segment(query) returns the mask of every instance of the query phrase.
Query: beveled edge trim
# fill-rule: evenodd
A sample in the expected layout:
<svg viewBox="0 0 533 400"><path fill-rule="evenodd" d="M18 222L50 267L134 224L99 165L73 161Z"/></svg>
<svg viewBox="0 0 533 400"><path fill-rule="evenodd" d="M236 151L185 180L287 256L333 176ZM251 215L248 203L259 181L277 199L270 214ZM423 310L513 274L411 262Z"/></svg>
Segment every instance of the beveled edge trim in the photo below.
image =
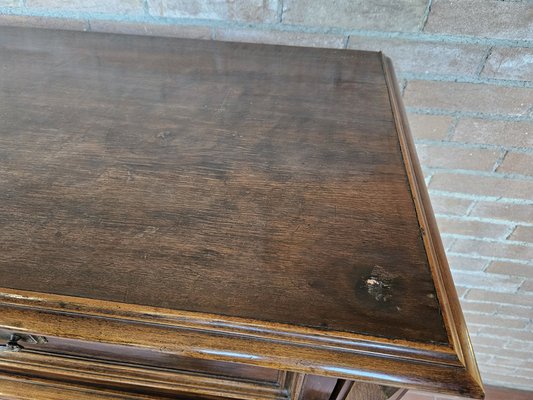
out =
<svg viewBox="0 0 533 400"><path fill-rule="evenodd" d="M466 394L476 398L484 398L483 385L475 358L472 345L454 284L430 201L429 194L424 179L408 123L391 59L380 52L396 127L407 174L428 261L434 281L438 299L441 306L442 314L451 344L473 385Z"/></svg>
<svg viewBox="0 0 533 400"><path fill-rule="evenodd" d="M290 327L282 327L276 324L237 321L236 319L221 321L219 326L209 326L219 321L209 321L207 315L195 315L195 319L183 312L71 297L4 289L2 294L0 289L0 327L15 332L28 333L152 349L200 359L242 363L280 370L320 375L412 389L437 390L443 393L457 394L470 384L465 381L464 366L453 356L450 361L444 361L438 352L429 358L412 347L406 349L408 355L396 354L392 351L401 346L393 342L384 344L373 353L370 338L325 338L308 328L305 333L292 333ZM367 346L362 350L349 348L344 343ZM431 356L431 350L423 350Z"/></svg>
<svg viewBox="0 0 533 400"><path fill-rule="evenodd" d="M0 305L16 305L17 307L56 312L63 314L110 318L123 321L133 321L153 325L160 325L192 331L201 331L216 334L221 334L255 340L265 340L293 345L306 346L333 351L351 352L372 357L382 357L454 366L462 365L451 348L432 344L387 339L336 331L326 331L305 327L234 317L224 317L219 315L175 310L115 302L2 288L0 288ZM0 327L2 324L2 319L0 314Z"/></svg>

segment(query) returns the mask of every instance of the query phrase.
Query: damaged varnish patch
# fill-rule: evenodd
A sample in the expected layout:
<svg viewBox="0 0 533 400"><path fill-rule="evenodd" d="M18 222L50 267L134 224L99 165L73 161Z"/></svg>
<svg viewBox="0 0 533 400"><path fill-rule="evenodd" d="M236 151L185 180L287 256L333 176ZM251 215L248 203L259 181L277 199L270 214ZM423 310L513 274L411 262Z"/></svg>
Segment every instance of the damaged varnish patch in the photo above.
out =
<svg viewBox="0 0 533 400"><path fill-rule="evenodd" d="M392 297L392 290L394 285L394 281L397 276L389 272L379 265L375 265L372 271L368 277L364 279L364 285L368 293L374 300L382 302L388 302Z"/></svg>
<svg viewBox="0 0 533 400"><path fill-rule="evenodd" d="M372 269L370 275L363 278L363 287L374 300L378 302L388 302L392 300L394 291L395 281L397 279L397 275L390 272L378 265L375 265Z"/></svg>

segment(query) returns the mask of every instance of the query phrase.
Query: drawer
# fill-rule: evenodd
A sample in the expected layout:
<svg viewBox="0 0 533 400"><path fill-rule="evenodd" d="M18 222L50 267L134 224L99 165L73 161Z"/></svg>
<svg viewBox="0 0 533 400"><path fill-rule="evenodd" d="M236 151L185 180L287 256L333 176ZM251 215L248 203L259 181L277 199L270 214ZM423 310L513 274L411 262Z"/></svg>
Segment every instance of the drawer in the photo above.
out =
<svg viewBox="0 0 533 400"><path fill-rule="evenodd" d="M24 393L32 393L36 390L44 391L37 398L61 399L68 398L82 398L80 393L93 393L86 398L131 398L146 398L166 398L201 399L226 398L243 399L291 399L301 376L293 373L243 364L198 359L149 349L82 341L49 336L45 338L37 335L19 334L22 339L16 342L24 348L20 351L0 351L0 377L3 381L0 396L13 397L13 393L5 392L11 387L17 389L22 399ZM3 328L0 333L3 344L7 342L12 332ZM79 393L75 396L60 393L64 390ZM96 397L95 387L101 392Z"/></svg>

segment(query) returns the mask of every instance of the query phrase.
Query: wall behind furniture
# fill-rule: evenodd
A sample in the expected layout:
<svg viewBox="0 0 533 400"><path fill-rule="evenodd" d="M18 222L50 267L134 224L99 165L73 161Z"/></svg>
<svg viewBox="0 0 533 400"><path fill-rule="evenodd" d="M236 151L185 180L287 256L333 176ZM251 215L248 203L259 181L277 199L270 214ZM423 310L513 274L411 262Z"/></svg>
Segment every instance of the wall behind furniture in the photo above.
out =
<svg viewBox="0 0 533 400"><path fill-rule="evenodd" d="M0 24L93 31L355 49L382 50L392 58L401 81L404 99L431 195L484 380L491 384L533 390L533 38L533 1L459 0L187 0L0 0Z"/></svg>

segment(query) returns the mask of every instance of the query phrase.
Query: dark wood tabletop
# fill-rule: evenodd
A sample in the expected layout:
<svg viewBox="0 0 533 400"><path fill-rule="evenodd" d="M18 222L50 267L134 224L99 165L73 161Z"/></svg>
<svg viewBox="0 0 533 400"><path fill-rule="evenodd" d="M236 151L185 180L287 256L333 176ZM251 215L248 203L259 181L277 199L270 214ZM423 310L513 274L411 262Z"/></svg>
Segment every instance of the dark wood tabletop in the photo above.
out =
<svg viewBox="0 0 533 400"><path fill-rule="evenodd" d="M432 212L418 196L426 196L416 159L411 145L400 137L401 113L388 63L380 53L97 34L0 28L0 286L10 289L182 311L275 324L373 338L457 351L458 334L443 303L457 302L452 283L434 283L449 279L435 227L422 221ZM427 253L430 246L436 247L437 256Z"/></svg>

